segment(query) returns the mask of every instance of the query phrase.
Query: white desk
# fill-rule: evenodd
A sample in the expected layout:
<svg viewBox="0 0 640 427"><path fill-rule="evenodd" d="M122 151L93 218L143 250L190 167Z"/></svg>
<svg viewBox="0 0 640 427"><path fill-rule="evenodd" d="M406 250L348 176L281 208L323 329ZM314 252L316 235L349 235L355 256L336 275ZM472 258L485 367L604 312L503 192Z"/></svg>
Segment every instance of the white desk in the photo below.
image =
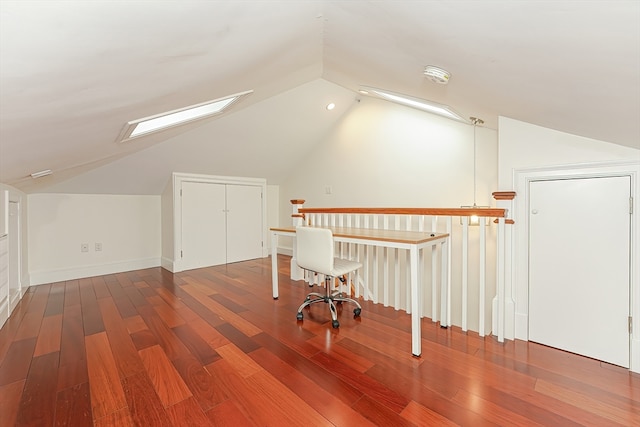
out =
<svg viewBox="0 0 640 427"><path fill-rule="evenodd" d="M444 233L404 231L373 229L346 228L341 227L324 227L331 229L336 242L350 243L409 250L410 268L411 321L412 343L412 355L421 356L421 319L420 300L419 251L427 247L441 246L442 259L441 272L441 281L442 287L441 298L448 303L443 305L448 312L450 299L448 294L449 288L447 270L449 261L447 256L448 252L447 248L449 235ZM279 235L295 237L295 227L275 227L270 229L272 234L272 276L273 298L277 299L279 295L278 290L278 275L277 252ZM440 316L446 320L447 312Z"/></svg>

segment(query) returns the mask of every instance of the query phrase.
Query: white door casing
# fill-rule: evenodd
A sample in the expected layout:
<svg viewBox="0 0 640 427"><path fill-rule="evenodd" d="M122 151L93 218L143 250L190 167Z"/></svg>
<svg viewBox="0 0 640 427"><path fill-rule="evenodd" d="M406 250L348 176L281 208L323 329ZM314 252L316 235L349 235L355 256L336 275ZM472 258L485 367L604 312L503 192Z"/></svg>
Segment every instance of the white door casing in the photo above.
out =
<svg viewBox="0 0 640 427"><path fill-rule="evenodd" d="M268 256L268 250L263 244L267 236L266 222L266 189L266 180L261 178L249 178L179 173L172 173L173 189L173 211L171 217L173 225L173 250L172 272L179 272L184 270L213 265L218 265L239 260L242 255L249 259ZM224 229L224 261L221 255L217 256L214 262L212 256L192 263L185 251L185 245L189 245L189 237L184 236L186 232L197 232L202 234L202 230L196 225L214 216L217 218L215 222ZM210 206L205 209L218 211L225 215L212 214L206 215L201 213L190 219L187 209L192 209L198 206L185 206L183 211L183 186L187 185L194 195L201 190L193 190L200 184L219 186L218 190L224 188L224 202L214 208ZM256 240L242 249L237 247L231 251L231 258L229 258L229 239L228 231L237 232L233 230L241 230L241 234L236 235L233 240L248 240L250 236ZM212 196L205 193L191 199L194 205L199 205L201 198ZM231 229L228 228L229 210L233 210L237 221L232 221ZM252 202L238 202L242 195L252 195ZM183 230L186 221L193 226L194 230ZM228 200L229 188L231 188L231 200ZM204 193L213 191L210 186ZM252 212L242 212L245 208ZM217 229L216 235L223 232Z"/></svg>
<svg viewBox="0 0 640 427"><path fill-rule="evenodd" d="M21 298L21 283L22 279L21 275L22 267L22 250L21 209L20 202L16 201L9 201L8 230L8 243L9 247L8 258L9 282L9 290L8 294L9 300L9 313L13 310Z"/></svg>
<svg viewBox="0 0 640 427"><path fill-rule="evenodd" d="M511 242L512 248L507 261L512 273L507 277L507 295L514 305L512 316L504 320L508 323L513 322L514 330L513 338L529 341L529 188L530 182L543 180L626 176L630 176L632 200L630 202L633 212L631 216L631 261L630 265L631 275L630 281L631 295L630 301L631 329L630 368L632 372L640 373L640 265L637 261L640 257L640 197L640 161L636 160L615 161L548 166L513 170L513 190L518 194L511 205L512 217L515 222L512 227ZM599 228L604 228L605 224L598 224Z"/></svg>

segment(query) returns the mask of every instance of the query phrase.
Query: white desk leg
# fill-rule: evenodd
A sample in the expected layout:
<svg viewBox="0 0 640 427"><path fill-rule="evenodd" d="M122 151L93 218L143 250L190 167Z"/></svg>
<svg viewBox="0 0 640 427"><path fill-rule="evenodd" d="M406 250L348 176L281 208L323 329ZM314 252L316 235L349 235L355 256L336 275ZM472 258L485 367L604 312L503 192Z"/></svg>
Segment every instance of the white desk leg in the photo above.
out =
<svg viewBox="0 0 640 427"><path fill-rule="evenodd" d="M412 245L410 249L410 280L411 302L411 320L412 342L412 355L418 357L421 355L421 331L419 303L418 263L418 253L419 251L417 245Z"/></svg>
<svg viewBox="0 0 640 427"><path fill-rule="evenodd" d="M279 295L278 286L278 259L277 261L278 256L277 251L278 235L274 232L272 232L271 252L272 262L272 285L273 299L278 299Z"/></svg>

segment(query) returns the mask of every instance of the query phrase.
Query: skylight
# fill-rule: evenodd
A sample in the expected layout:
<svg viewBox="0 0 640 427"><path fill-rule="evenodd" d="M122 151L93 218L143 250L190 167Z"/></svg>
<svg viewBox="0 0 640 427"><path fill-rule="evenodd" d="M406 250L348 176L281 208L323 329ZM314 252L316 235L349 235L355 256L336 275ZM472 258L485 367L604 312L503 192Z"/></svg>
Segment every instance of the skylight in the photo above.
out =
<svg viewBox="0 0 640 427"><path fill-rule="evenodd" d="M118 140L120 142L125 142L135 138L164 130L170 128L223 113L228 108L240 99L254 92L250 90L223 98L210 101L149 117L128 122L125 126Z"/></svg>
<svg viewBox="0 0 640 427"><path fill-rule="evenodd" d="M360 92L364 94L373 94L378 97L397 103L407 106L443 116L452 119L466 123L469 122L448 106L425 100L378 89L369 87L364 87Z"/></svg>

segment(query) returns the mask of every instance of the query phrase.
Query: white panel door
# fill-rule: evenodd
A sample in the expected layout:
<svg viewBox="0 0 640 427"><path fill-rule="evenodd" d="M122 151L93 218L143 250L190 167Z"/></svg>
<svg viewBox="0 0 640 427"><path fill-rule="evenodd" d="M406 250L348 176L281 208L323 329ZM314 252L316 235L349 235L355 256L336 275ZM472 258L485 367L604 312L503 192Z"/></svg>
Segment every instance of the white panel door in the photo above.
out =
<svg viewBox="0 0 640 427"><path fill-rule="evenodd" d="M530 182L529 192L529 340L629 368L629 333L628 328L630 280L630 217L629 213L630 177L604 177Z"/></svg>
<svg viewBox="0 0 640 427"><path fill-rule="evenodd" d="M251 259L262 258L262 237L263 233L262 214L262 186L227 185L227 262L231 263Z"/></svg>
<svg viewBox="0 0 640 427"><path fill-rule="evenodd" d="M187 270L226 263L225 194L225 185L199 182L182 182L181 190L182 236L182 255L183 269Z"/></svg>

